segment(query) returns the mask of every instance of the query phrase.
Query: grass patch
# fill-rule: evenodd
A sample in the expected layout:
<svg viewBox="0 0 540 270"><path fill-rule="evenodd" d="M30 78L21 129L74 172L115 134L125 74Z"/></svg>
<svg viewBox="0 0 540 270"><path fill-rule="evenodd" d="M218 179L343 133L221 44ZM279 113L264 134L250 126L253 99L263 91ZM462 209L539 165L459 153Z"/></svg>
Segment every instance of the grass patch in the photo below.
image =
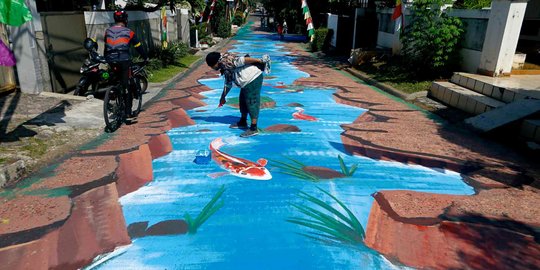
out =
<svg viewBox="0 0 540 270"><path fill-rule="evenodd" d="M157 83L164 82L172 78L179 73L185 71L189 66L201 57L194 55L188 55L180 59L180 65L172 65L156 70L149 71L153 75L149 77L149 82L153 83Z"/></svg>
<svg viewBox="0 0 540 270"><path fill-rule="evenodd" d="M417 92L430 90L429 89L433 80L417 79L415 74L413 74L397 63L389 62L379 62L375 63L368 63L355 67L355 69L360 70L379 82L387 84L405 93L409 94Z"/></svg>
<svg viewBox="0 0 540 270"><path fill-rule="evenodd" d="M309 205L301 204L293 204L291 205L309 218L304 218L296 217L287 219L286 221L306 227L315 230L309 233L301 233L301 235L317 240L326 240L324 241L352 244L362 243L365 235L363 227L353 213L338 199L326 191L319 188L318 189L331 198L338 204L341 209L345 211L346 215L341 212L337 207L333 207L331 203L327 203L319 199L304 192L300 192L299 197L309 203Z"/></svg>
<svg viewBox="0 0 540 270"><path fill-rule="evenodd" d="M27 144L21 147L21 150L26 151L30 157L35 158L37 158L43 156L47 151L48 147L45 141L33 137L28 139Z"/></svg>
<svg viewBox="0 0 540 270"><path fill-rule="evenodd" d="M206 205L198 216L194 220L187 212L184 216L185 220L188 225L188 234L195 234L200 226L211 216L220 209L224 205L223 201L220 201L217 205L216 203L224 192L226 190L223 184L218 191L213 197L210 202Z"/></svg>

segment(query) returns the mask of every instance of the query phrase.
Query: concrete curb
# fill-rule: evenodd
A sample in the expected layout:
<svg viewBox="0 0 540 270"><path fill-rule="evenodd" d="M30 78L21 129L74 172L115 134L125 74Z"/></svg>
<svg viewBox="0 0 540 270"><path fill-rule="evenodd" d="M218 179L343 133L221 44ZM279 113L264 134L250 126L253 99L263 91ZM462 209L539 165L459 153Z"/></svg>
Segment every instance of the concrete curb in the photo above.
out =
<svg viewBox="0 0 540 270"><path fill-rule="evenodd" d="M5 166L0 167L0 188L3 188L6 183L13 179L15 179L19 178L26 172L26 168L25 163L23 160L19 160L15 162Z"/></svg>

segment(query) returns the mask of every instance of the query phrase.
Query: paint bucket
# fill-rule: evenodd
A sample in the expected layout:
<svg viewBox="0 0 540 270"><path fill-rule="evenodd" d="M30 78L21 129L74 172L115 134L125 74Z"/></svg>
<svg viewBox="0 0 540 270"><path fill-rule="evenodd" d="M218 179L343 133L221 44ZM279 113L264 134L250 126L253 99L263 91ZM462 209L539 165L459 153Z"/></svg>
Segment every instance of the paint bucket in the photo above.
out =
<svg viewBox="0 0 540 270"><path fill-rule="evenodd" d="M194 162L195 163L200 165L207 164L211 161L211 154L209 150L198 150L195 157Z"/></svg>

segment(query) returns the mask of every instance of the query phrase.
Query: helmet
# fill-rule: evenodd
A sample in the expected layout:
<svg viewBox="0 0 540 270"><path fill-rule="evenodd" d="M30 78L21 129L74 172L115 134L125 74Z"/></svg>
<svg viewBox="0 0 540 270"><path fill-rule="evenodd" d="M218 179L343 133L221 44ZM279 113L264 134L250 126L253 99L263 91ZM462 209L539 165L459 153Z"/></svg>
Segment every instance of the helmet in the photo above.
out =
<svg viewBox="0 0 540 270"><path fill-rule="evenodd" d="M123 10L116 10L114 13L113 17L115 22L123 22L127 24L128 16L128 14Z"/></svg>
<svg viewBox="0 0 540 270"><path fill-rule="evenodd" d="M98 45L96 41L92 38L87 38L83 41L83 45L85 49L89 51L93 50L97 50L98 49Z"/></svg>

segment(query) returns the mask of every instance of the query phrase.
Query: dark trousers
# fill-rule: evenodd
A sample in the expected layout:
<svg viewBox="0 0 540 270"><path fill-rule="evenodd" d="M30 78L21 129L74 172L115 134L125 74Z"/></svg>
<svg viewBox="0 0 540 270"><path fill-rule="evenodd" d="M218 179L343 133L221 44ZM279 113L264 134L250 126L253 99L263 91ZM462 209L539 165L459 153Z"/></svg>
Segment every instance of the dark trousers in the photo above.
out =
<svg viewBox="0 0 540 270"><path fill-rule="evenodd" d="M131 87L128 87L128 83L130 78L130 73L131 61L122 61L118 62L109 63L113 69L120 82L122 88L122 92L126 94L125 97L125 106L126 104L125 112L127 115L131 114L131 111L133 99L133 95Z"/></svg>
<svg viewBox="0 0 540 270"><path fill-rule="evenodd" d="M260 107L260 96L263 80L263 74L262 74L254 80L243 88L241 88L239 99L240 110L242 118L246 118L248 113L249 113L251 119L258 119Z"/></svg>

